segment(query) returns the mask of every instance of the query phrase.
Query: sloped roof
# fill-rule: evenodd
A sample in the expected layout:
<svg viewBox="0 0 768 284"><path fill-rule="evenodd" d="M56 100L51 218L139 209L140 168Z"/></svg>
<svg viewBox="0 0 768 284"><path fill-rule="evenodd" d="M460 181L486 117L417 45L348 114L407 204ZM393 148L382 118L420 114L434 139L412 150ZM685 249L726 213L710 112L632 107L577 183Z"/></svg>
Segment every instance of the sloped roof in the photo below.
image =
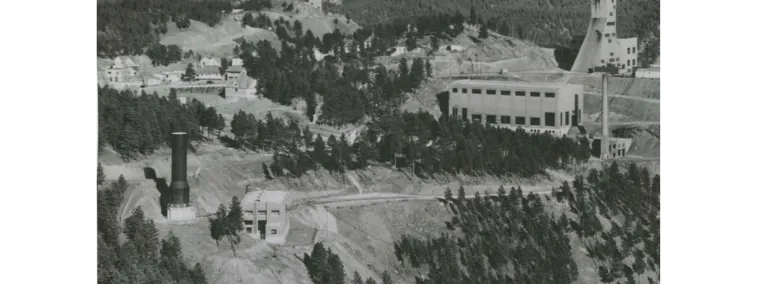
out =
<svg viewBox="0 0 768 284"><path fill-rule="evenodd" d="M231 66L225 71L228 72L234 72L238 73L244 71L245 69L241 66Z"/></svg>
<svg viewBox="0 0 768 284"><path fill-rule="evenodd" d="M214 66L206 66L202 68L196 73L201 74L220 74L220 71L218 67Z"/></svg>
<svg viewBox="0 0 768 284"><path fill-rule="evenodd" d="M227 84L228 87L238 88L240 89L251 88L255 87L256 81L256 80L251 78L247 76L241 76L237 78L229 81Z"/></svg>

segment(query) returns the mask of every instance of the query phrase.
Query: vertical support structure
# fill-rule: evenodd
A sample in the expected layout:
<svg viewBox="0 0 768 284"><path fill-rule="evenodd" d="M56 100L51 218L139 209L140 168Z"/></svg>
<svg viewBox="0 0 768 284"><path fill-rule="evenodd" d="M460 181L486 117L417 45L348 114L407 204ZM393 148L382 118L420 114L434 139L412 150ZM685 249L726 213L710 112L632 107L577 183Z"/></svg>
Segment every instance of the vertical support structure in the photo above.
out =
<svg viewBox="0 0 768 284"><path fill-rule="evenodd" d="M608 123L608 118L609 114L608 107L608 74L603 72L602 77L602 115L601 113L602 121L602 136L600 146L601 144L601 158L605 159L609 157L609 145L610 133Z"/></svg>

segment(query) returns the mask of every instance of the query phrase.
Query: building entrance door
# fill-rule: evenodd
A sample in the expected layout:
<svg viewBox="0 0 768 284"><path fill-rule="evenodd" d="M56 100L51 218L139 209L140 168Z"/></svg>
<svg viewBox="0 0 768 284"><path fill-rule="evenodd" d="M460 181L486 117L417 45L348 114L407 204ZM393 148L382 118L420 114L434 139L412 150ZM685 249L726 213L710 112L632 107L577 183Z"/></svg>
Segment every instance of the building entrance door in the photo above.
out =
<svg viewBox="0 0 768 284"><path fill-rule="evenodd" d="M573 124L571 125L576 126L578 126L580 122L579 119L580 110L579 109L579 97L577 93L575 96L575 105L572 120Z"/></svg>
<svg viewBox="0 0 768 284"><path fill-rule="evenodd" d="M260 234L260 238L263 239L265 239L266 231L266 220L259 220L258 223L258 229Z"/></svg>

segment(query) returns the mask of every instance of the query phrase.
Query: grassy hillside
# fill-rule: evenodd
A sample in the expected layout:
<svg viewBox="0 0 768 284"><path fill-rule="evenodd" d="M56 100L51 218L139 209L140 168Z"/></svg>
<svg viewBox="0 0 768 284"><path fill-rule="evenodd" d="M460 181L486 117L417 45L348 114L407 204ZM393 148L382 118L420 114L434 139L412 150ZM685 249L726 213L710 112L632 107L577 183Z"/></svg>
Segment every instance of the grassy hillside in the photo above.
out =
<svg viewBox="0 0 768 284"><path fill-rule="evenodd" d="M533 41L541 45L560 44L564 43L573 36L585 33L590 16L588 0L476 0L428 0L412 1L390 0L345 0L342 5L328 5L328 11L348 15L355 21L364 26L386 23L395 18L408 18L435 13L460 11L469 21L470 9L473 5L478 16L488 22L489 29L499 31L506 25L506 34ZM619 37L659 38L660 0L617 0L617 33ZM658 49L657 43L654 48Z"/></svg>

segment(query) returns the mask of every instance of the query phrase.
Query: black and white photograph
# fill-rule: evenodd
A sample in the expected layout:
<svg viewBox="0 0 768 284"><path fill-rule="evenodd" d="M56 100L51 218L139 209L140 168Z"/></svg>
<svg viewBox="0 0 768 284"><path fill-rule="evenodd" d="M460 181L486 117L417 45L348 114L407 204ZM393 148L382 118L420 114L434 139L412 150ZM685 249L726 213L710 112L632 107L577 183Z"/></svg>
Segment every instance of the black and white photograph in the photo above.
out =
<svg viewBox="0 0 768 284"><path fill-rule="evenodd" d="M49 69L57 81L30 83L5 107L19 111L33 103L48 105L36 115L42 124L24 129L42 138L6 133L30 150L3 147L27 158L16 170L23 171L25 183L8 188L57 205L36 204L37 225L17 208L4 215L25 219L35 242L18 234L5 244L45 244L46 250L12 261L74 266L60 271L84 270L75 283L124 284L395 284L661 284L661 28L661 0L97 0L53 5L72 9L50 11L73 21L52 19L35 35L48 43L7 53L14 56L54 56L78 66ZM695 3L681 0L668 14L669 60L679 62L665 70L668 131L667 169L665 183L667 283L762 283L749 277L768 262L738 257L733 250L764 256L760 234L761 221L736 220L747 214L759 219L759 183L747 185L765 166L716 159L741 158L762 164L760 131L750 124L734 126L739 121L756 121L760 104L726 99L737 95L762 96L746 86L727 91L732 72L756 77L749 84L760 83L761 72L710 66L740 57L727 51L760 43L734 45L727 29L700 31L688 13L699 13ZM4 283L64 282L68 273L56 272L60 278L43 280L31 275ZM745 261L746 274L726 269L740 265L731 261ZM5 122L29 120L29 113L10 116ZM49 60L26 71L54 67ZM699 225L718 232L697 234ZM94 167L97 179L96 191L91 187ZM718 99L707 97L705 90L720 94ZM63 234L79 243L58 239ZM63 152L61 159L46 153ZM746 134L759 136L736 140Z"/></svg>

